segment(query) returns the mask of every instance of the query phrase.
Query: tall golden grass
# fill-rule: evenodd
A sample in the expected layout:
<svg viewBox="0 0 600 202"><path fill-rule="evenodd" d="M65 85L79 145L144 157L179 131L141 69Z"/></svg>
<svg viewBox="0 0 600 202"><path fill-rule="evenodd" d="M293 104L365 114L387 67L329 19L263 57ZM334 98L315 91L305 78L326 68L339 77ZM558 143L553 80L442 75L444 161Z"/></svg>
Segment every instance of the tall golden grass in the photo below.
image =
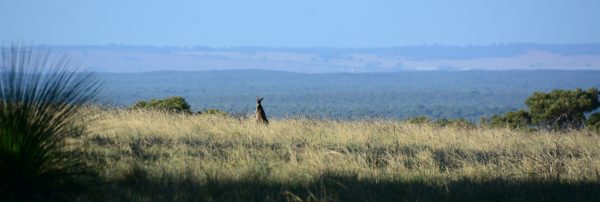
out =
<svg viewBox="0 0 600 202"><path fill-rule="evenodd" d="M88 160L112 187L100 193L113 195L129 186L139 186L139 190L130 190L117 196L132 200L153 200L162 192L171 194L164 200L192 200L196 199L213 200L278 200L282 198L296 200L341 200L345 198L339 194L353 194L342 190L358 186L359 190L362 183L390 183L399 182L408 183L407 187L409 196L412 182L440 188L441 192L451 193L456 187L447 188L455 181L484 182L503 181L502 187L511 186L511 182L550 182L561 185L591 183L596 190L600 181L600 135L585 131L558 132L521 132L504 129L440 127L424 124L411 124L398 120L370 119L347 121L299 118L273 119L268 126L257 125L253 119L242 119L216 115L184 115L150 111L133 111L110 109L90 109L97 115L90 123L90 135L72 140L70 144L85 147ZM323 186L321 190L313 190L323 176L351 176L351 181L337 180L333 186ZM423 190L414 193L421 197L378 198L377 194L363 198L349 198L359 200L402 199L430 199ZM237 188L218 183L250 183L241 191L231 191L235 196L226 195L227 190ZM191 185L198 189L212 189L207 192L187 193L191 190L183 187ZM268 184L268 188L252 188L252 184ZM162 184L155 186L142 185L151 182ZM513 193L513 199L527 199ZM215 191L208 185L222 187ZM381 187L371 187L376 194Z"/></svg>

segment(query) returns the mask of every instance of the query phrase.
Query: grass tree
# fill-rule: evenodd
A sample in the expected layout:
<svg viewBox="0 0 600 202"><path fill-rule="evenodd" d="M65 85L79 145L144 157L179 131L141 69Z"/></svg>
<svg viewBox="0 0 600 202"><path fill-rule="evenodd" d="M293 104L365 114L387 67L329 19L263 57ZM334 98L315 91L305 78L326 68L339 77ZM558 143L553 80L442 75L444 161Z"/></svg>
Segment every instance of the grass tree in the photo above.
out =
<svg viewBox="0 0 600 202"><path fill-rule="evenodd" d="M84 134L81 109L85 104L93 100L99 91L100 82L93 74L77 71L76 66L65 56L56 57L47 50L30 46L13 45L9 47L2 47L0 62L0 198L7 200L19 201L28 200L62 200L58 197L66 197L68 192L80 187L78 183L82 182L88 176L85 165L76 149L70 148L66 141L70 137L80 136Z"/></svg>

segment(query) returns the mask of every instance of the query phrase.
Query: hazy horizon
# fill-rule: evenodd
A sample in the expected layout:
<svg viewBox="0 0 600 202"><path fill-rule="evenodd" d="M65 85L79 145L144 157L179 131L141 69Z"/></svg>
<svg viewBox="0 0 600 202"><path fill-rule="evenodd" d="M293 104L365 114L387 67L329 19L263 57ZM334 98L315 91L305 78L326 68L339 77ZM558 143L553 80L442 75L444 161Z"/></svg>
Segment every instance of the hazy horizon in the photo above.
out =
<svg viewBox="0 0 600 202"><path fill-rule="evenodd" d="M138 44L116 43L88 44L83 43L79 44L44 43L33 41L29 41L22 39L15 39L17 40L6 41L9 43L4 43L3 45L17 44L38 46L61 47L122 47L137 47L160 48L192 49L200 48L198 49L242 49L247 48L270 49L376 49L399 48L424 47L441 47L464 48L498 47L503 46L600 46L600 41L596 42L568 43L547 43L525 42L487 43L489 44L445 44L441 43L427 44L406 44L398 45L376 46L363 46L359 47L345 46L282 46L256 45L240 45L220 46L200 44L182 45L171 45L165 44L161 45L151 44Z"/></svg>
<svg viewBox="0 0 600 202"><path fill-rule="evenodd" d="M27 44L46 44L54 49L63 50L90 70L104 72L183 71L253 69L297 72L389 72L411 70L501 70L528 69L600 70L600 11L600 1L587 0L519 1L515 0L477 1L473 0L447 1L402 1L380 0L366 2L349 0L315 1L291 1L261 0L248 2L234 1L191 1L183 0L166 2L133 0L82 1L70 0L42 1L0 1L0 23L4 26L0 36L0 44L22 43Z"/></svg>

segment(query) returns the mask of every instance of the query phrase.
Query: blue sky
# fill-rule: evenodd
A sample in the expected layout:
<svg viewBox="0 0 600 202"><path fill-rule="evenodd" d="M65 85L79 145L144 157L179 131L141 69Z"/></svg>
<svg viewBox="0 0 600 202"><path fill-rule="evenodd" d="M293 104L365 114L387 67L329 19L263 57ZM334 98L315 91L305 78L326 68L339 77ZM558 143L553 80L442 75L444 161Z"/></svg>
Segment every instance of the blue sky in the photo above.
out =
<svg viewBox="0 0 600 202"><path fill-rule="evenodd" d="M400 1L366 0L362 1L342 0L305 0L301 1L271 0L234 1L230 0L202 1L105 0L99 1L71 0L36 1L25 0L0 0L0 42L21 41L50 44L110 44L194 46L198 45L218 47L239 46L300 47L386 47L390 46L443 44L448 45L482 45L502 43L546 43L559 44L600 42L600 1L596 0L448 0L432 1L424 0Z"/></svg>

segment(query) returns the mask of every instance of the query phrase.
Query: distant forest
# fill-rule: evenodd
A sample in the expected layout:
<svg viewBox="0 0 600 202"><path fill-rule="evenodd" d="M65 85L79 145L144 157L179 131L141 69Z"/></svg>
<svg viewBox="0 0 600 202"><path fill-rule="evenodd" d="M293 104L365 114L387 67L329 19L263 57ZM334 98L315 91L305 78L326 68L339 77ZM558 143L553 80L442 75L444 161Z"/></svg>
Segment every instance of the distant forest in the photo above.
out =
<svg viewBox="0 0 600 202"><path fill-rule="evenodd" d="M105 84L101 103L122 107L130 106L138 100L176 96L183 96L195 111L213 108L236 114L244 114L253 113L256 96L264 97L263 105L269 117L313 117L343 119L378 118L392 118L401 119L423 115L434 119L445 118L464 118L477 122L483 115L487 117L509 111L524 108L524 100L535 91L549 91L555 89L566 89L600 87L600 71L554 71L546 70L524 71L414 71L387 73L362 73L308 74L253 70L233 70L229 71L120 73L101 73L100 76Z"/></svg>

